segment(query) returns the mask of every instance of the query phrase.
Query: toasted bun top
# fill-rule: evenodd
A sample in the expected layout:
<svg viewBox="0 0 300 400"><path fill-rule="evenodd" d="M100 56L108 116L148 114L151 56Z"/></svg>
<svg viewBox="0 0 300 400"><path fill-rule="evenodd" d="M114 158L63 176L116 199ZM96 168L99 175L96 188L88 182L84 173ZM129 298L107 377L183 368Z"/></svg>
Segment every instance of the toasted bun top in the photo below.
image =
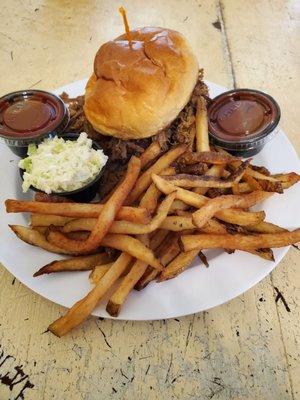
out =
<svg viewBox="0 0 300 400"><path fill-rule="evenodd" d="M152 136L172 122L189 100L197 80L198 74L198 64L196 59L184 37L178 32L167 29L151 27L147 27L131 31L132 47L128 43L125 34L101 46L96 55L94 63L94 72L87 84L86 88L84 109L85 115L96 131L123 139L138 139Z"/></svg>

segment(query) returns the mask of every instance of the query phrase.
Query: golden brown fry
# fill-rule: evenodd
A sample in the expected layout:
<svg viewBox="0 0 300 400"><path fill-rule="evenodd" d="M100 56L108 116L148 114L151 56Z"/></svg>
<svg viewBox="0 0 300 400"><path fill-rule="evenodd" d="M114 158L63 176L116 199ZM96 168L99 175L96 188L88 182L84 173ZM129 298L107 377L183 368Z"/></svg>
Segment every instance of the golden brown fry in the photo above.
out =
<svg viewBox="0 0 300 400"><path fill-rule="evenodd" d="M259 180L266 180L272 182L276 182L279 180L271 176L265 175L248 167L246 170L246 173L247 175Z"/></svg>
<svg viewBox="0 0 300 400"><path fill-rule="evenodd" d="M198 249L186 252L180 252L175 259L168 264L164 270L161 273L158 278L158 282L161 282L166 280L171 279L177 276L185 270L193 261L197 255L198 255L199 251Z"/></svg>
<svg viewBox="0 0 300 400"><path fill-rule="evenodd" d="M83 203L49 203L30 201L21 201L8 199L5 203L7 212L10 213L29 212L42 214L63 216L73 218L97 218L102 211L104 206L103 204ZM145 209L134 207L122 206L117 214L116 219L132 221L138 223L147 223L150 219L148 211Z"/></svg>
<svg viewBox="0 0 300 400"><path fill-rule="evenodd" d="M176 172L179 173L189 174L196 175L204 175L208 170L209 169L207 164L203 163L191 164L182 164L180 161L176 166ZM201 153L192 153L195 154L203 154ZM165 175L163 171L161 175Z"/></svg>
<svg viewBox="0 0 300 400"><path fill-rule="evenodd" d="M262 221L254 225L250 225L246 226L246 229L252 232L263 233L274 233L287 232L288 230L286 229L271 223Z"/></svg>
<svg viewBox="0 0 300 400"><path fill-rule="evenodd" d="M271 176L282 183L282 187L285 189L290 187L296 183L300 180L300 175L294 172L290 172L292 173L280 174L276 174Z"/></svg>
<svg viewBox="0 0 300 400"><path fill-rule="evenodd" d="M130 270L123 279L118 287L109 300L106 309L109 314L116 317L119 313L122 305L125 301L131 291L147 269L148 264L140 260L136 260ZM149 239L147 235L142 235L138 238L147 246L149 246Z"/></svg>
<svg viewBox="0 0 300 400"><path fill-rule="evenodd" d="M216 177L221 177L223 173L225 167L224 164L220 164L218 165L213 165L206 173L207 176ZM197 187L193 189L193 193L194 192L200 195L205 195L206 191L207 193L208 188L201 187ZM231 175L229 175L225 178L227 178Z"/></svg>
<svg viewBox="0 0 300 400"><path fill-rule="evenodd" d="M275 261L274 256L272 249L269 248L265 249L258 249L254 250L249 249L245 252L250 253L259 257L265 259L269 261Z"/></svg>
<svg viewBox="0 0 300 400"><path fill-rule="evenodd" d="M67 250L75 250L82 252L88 252L97 249L100 245L104 237L108 231L124 201L133 187L139 174L141 164L139 159L133 156L129 161L126 174L123 180L116 190L104 205L95 225L87 239L83 241L77 241L69 238L61 234L61 241L59 242L59 246ZM49 237L51 237L51 231L55 233L53 229L49 232ZM172 202L174 197L173 195Z"/></svg>
<svg viewBox="0 0 300 400"><path fill-rule="evenodd" d="M157 157L158 157L162 150L160 145L158 141L154 141L156 142L152 142L145 150L142 154L140 158L141 162L141 168L143 168L149 164L151 162Z"/></svg>
<svg viewBox="0 0 300 400"><path fill-rule="evenodd" d="M247 164L249 163L245 162L242 166L238 168L236 172L231 175L227 180L225 180L207 175L203 175L197 176L199 175L180 174L172 176L161 176L162 178L176 186L182 187L186 187L190 188L195 187L208 188L212 187L219 188L229 188L240 181L244 173Z"/></svg>
<svg viewBox="0 0 300 400"><path fill-rule="evenodd" d="M122 251L127 252L137 259L147 262L149 265L158 270L162 270L162 265L155 257L152 251L147 247L139 240L126 235L112 234L108 234L103 241L103 246L111 247Z"/></svg>
<svg viewBox="0 0 300 400"><path fill-rule="evenodd" d="M193 224L192 219L192 215L188 216L168 216L163 222L160 226L160 228L165 229L171 231L178 231L176 232L182 231L188 229L196 229L196 226Z"/></svg>
<svg viewBox="0 0 300 400"><path fill-rule="evenodd" d="M157 174L161 173L164 169L168 168L176 159L186 151L186 146L182 145L175 147L170 150L162 156L148 169L140 176L135 185L135 186L126 200L126 204L131 204L136 201L145 190L150 186L151 182L151 176L153 173Z"/></svg>
<svg viewBox="0 0 300 400"><path fill-rule="evenodd" d="M158 229L150 235L151 240L150 241L150 248L153 250L157 249L158 247L166 237L167 236L169 232L166 230L160 228Z"/></svg>
<svg viewBox="0 0 300 400"><path fill-rule="evenodd" d="M206 204L193 214L193 221L196 226L199 227L203 226L207 221L220 211L232 207L236 207L247 208L256 204L263 201L272 195L268 192L256 191L246 195L232 195L222 196L209 200Z"/></svg>
<svg viewBox="0 0 300 400"><path fill-rule="evenodd" d="M89 276L90 282L91 284L95 284L96 285L109 269L113 264L113 262L109 262L109 263L98 265L98 264L94 267Z"/></svg>
<svg viewBox="0 0 300 400"><path fill-rule="evenodd" d="M47 329L57 336L60 337L64 335L84 321L88 317L111 286L115 283L132 259L131 255L124 253L122 253L98 283L86 296L71 307L65 315L54 322Z"/></svg>
<svg viewBox="0 0 300 400"><path fill-rule="evenodd" d="M189 209L190 207L189 205L180 200L175 200L172 205L170 210L170 214L177 213L179 211L184 211Z"/></svg>
<svg viewBox="0 0 300 400"><path fill-rule="evenodd" d="M48 274L56 272L75 271L80 271L89 270L96 266L103 263L108 262L108 257L106 253L92 254L94 255L82 256L76 257L64 260L54 261L46 265L41 268L36 272L35 272L33 276L36 277L44 274Z"/></svg>
<svg viewBox="0 0 300 400"><path fill-rule="evenodd" d="M204 196L182 188L177 187L170 182L168 182L159 176L154 174L152 177L153 181L158 187L162 192L166 194L171 193L176 189L176 198L182 201L191 206L201 209L204 205L213 200L208 198ZM250 212L243 211L232 209L228 209L224 210L221 210L215 214L217 218L226 222L232 223L240 225L248 225L253 224L257 222L263 217L262 213L257 214ZM270 193L265 195L263 194L260 196L270 196ZM219 199L220 197L215 198ZM229 196L225 196L226 198Z"/></svg>
<svg viewBox="0 0 300 400"><path fill-rule="evenodd" d="M156 187L156 185L152 183L147 190L143 196L140 202L140 207L143 208L147 209L150 214L154 213L157 207L158 201L161 195L161 194L160 190ZM173 175L175 172L175 168L171 167L167 168L162 172L166 175Z"/></svg>
<svg viewBox="0 0 300 400"><path fill-rule="evenodd" d="M270 171L266 168L262 166L259 166L251 164L250 166L249 164L249 168L253 169L255 171L259 172L264 175L270 176L271 175Z"/></svg>
<svg viewBox="0 0 300 400"><path fill-rule="evenodd" d="M114 221L110 227L109 230L110 233L130 234L138 235L136 234L145 234L150 233L159 228L162 223L166 217L175 198L175 192L166 197L158 208L156 216L146 225L136 224L131 222L125 221ZM95 219L79 219L77 220L73 220L69 223L64 226L63 232L68 233L68 232L84 230L93 230L97 220Z"/></svg>
<svg viewBox="0 0 300 400"><path fill-rule="evenodd" d="M152 183L148 188L144 195L143 196L140 202L140 207L147 209L150 214L154 213L157 207L158 201L161 195L161 193L157 187Z"/></svg>
<svg viewBox="0 0 300 400"><path fill-rule="evenodd" d="M30 225L34 227L37 226L41 226L46 227L51 225L60 226L64 226L64 225L72 220L72 218L60 216L58 215L32 214L30 218Z"/></svg>
<svg viewBox="0 0 300 400"><path fill-rule="evenodd" d="M196 120L195 119L196 127L196 151L199 152L208 151L210 150L209 146L208 123L207 114L206 103L205 99L201 96L200 96L197 103Z"/></svg>
<svg viewBox="0 0 300 400"><path fill-rule="evenodd" d="M264 211L253 212L251 211L246 211L235 209L226 209L228 210L223 210L216 213L215 216L219 219L225 222L242 226L246 226L256 224L264 220L266 215Z"/></svg>
<svg viewBox="0 0 300 400"><path fill-rule="evenodd" d="M185 164L191 165L200 163L219 164L225 164L230 163L236 161L240 161L240 159L236 157L211 151L203 151L201 152L188 152L184 153L181 159Z"/></svg>
<svg viewBox="0 0 300 400"><path fill-rule="evenodd" d="M44 235L47 231L48 227L46 226L35 226L31 228L33 228L33 229Z"/></svg>
<svg viewBox="0 0 300 400"><path fill-rule="evenodd" d="M252 190L263 190L261 186L253 176L249 175L246 170L246 172L244 174L243 178L249 185ZM238 185L236 185L236 189L235 191L233 186L232 190L232 193L235 194L239 194L238 191Z"/></svg>
<svg viewBox="0 0 300 400"><path fill-rule="evenodd" d="M75 231L67 234L67 237L70 239L81 240L79 241L87 240L90 234L90 232L86 231ZM48 232L47 230L46 233Z"/></svg>
<svg viewBox="0 0 300 400"><path fill-rule="evenodd" d="M68 251L61 248L48 242L43 234L31 228L26 227L18 225L9 225L13 232L23 241L27 243L41 248L50 252L61 254L75 255L79 253L76 251Z"/></svg>
<svg viewBox="0 0 300 400"><path fill-rule="evenodd" d="M196 136L196 128L195 124L193 124L190 129L189 136L189 140L188 147L190 151L193 151L194 149L195 140Z"/></svg>
<svg viewBox="0 0 300 400"><path fill-rule="evenodd" d="M129 253L134 257L138 259L142 260L146 262L154 268L160 270L163 268L159 262L155 257L152 251L145 246L138 240L132 237L127 235L117 234L108 234L102 239L101 246L111 247L112 248ZM52 227L50 227L47 238L51 244L60 243L60 245L66 247L70 247L69 243L69 239L63 234ZM76 243L72 243L72 247L76 248Z"/></svg>
<svg viewBox="0 0 300 400"><path fill-rule="evenodd" d="M272 248L288 246L300 242L300 228L292 232L285 232L270 234L244 235L243 234L229 235L199 234L201 235L185 235L181 236L181 241L184 251L188 251L198 249L220 248L245 250L261 248Z"/></svg>
<svg viewBox="0 0 300 400"><path fill-rule="evenodd" d="M176 233L174 234L169 234L166 238L161 244L158 248L156 252L159 256L160 262L165 266L177 256L180 251L179 245L178 243L179 237ZM151 268L147 268L146 272L144 274L135 286L135 290L140 290L144 288L152 281L158 276L159 272L155 269Z"/></svg>

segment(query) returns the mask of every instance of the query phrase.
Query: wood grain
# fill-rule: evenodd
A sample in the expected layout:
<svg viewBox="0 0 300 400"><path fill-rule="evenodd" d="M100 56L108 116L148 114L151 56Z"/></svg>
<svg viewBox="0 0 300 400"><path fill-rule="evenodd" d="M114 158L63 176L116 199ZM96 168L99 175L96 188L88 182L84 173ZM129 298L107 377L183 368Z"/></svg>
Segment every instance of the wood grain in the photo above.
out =
<svg viewBox="0 0 300 400"><path fill-rule="evenodd" d="M212 310L183 318L150 322L125 322L90 318L87 323L61 340L44 332L49 322L63 314L64 309L40 297L21 284L0 266L0 399L19 399L22 391L25 400L48 399L58 400L71 398L75 400L122 399L236 399L290 400L298 398L300 389L299 339L299 252L292 249L272 274L242 296ZM122 1L127 10L130 26L159 25L177 29L188 37L206 73L206 78L227 87L246 86L265 90L278 99L283 111L283 126L299 153L300 149L298 129L300 122L299 113L295 104L299 97L299 10L296 2L254 0L250 2L229 0L204 2L195 0L143 1ZM0 74L0 94L28 87L45 89L54 88L89 75L92 68L93 57L100 44L122 32L117 1L20 1L2 0L0 18ZM275 288L283 294L290 311L284 305ZM20 365L22 372L14 379Z"/></svg>

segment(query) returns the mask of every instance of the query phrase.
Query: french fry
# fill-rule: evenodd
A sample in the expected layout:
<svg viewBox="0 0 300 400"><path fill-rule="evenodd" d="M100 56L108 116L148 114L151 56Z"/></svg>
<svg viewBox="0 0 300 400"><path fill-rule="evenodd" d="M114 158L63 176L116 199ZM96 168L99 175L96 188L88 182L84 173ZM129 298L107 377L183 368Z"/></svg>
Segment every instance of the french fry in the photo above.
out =
<svg viewBox="0 0 300 400"><path fill-rule="evenodd" d="M86 296L71 307L65 315L52 323L47 329L60 338L61 337L84 321L91 313L108 290L117 280L130 262L131 262L132 258L129 254L122 253L109 269L99 282Z"/></svg>
<svg viewBox="0 0 300 400"><path fill-rule="evenodd" d="M148 165L151 161L155 160L156 157L158 157L162 150L160 145L158 141L154 141L156 142L152 142L145 150L142 154L140 158L141 162L141 168L143 168Z"/></svg>
<svg viewBox="0 0 300 400"><path fill-rule="evenodd" d="M282 193L282 189L287 189L294 185L295 184L300 180L300 175L294 172L290 172L292 173L282 174L276 174L271 176L271 177L276 179L276 182L271 182L274 184L271 184L265 181L261 180L259 182L265 191L272 191ZM246 182L240 182L238 185L239 192L242 193L247 193L251 192L251 186Z"/></svg>
<svg viewBox="0 0 300 400"><path fill-rule="evenodd" d="M222 196L209 200L206 204L193 214L193 223L198 227L202 226L211 218L217 213L222 210L227 209L231 207L236 207L247 208L265 200L272 195L268 192L256 191L246 195L232 195Z"/></svg>
<svg viewBox="0 0 300 400"><path fill-rule="evenodd" d="M235 249L244 250L263 248L272 248L288 246L300 242L300 229L290 232L285 232L270 234L244 235L240 234L232 235L217 235L211 234L189 235L185 235L181 236L182 247L184 251L189 251L197 249L223 248L235 250Z"/></svg>
<svg viewBox="0 0 300 400"><path fill-rule="evenodd" d="M168 168L176 159L186 151L186 146L182 145L175 147L170 150L159 158L154 164L141 175L138 179L135 186L126 200L126 204L131 204L136 201L145 190L150 186L151 182L151 176L153 173L157 174L161 173L164 169Z"/></svg>
<svg viewBox="0 0 300 400"><path fill-rule="evenodd" d="M240 159L236 157L211 151L202 151L200 152L188 152L184 153L181 159L185 164L190 165L201 163L218 164L226 164L231 163L235 161L240 161Z"/></svg>
<svg viewBox="0 0 300 400"><path fill-rule="evenodd" d="M159 176L154 174L152 177L154 183L158 186L159 190L166 194L171 193L176 189L176 198L191 206L201 209L204 205L213 200L208 198L204 196L182 188L177 187L170 182L168 182ZM259 219L260 221L265 216L261 213L258 214L250 212L243 211L232 209L225 209L217 212L216 215L217 218L226 222L233 223L240 225L248 225L257 223ZM266 198L272 195L267 193L259 195L262 197L266 196ZM234 205L235 208L239 206ZM220 197L215 198L219 199ZM225 196L226 198L229 196Z"/></svg>
<svg viewBox="0 0 300 400"><path fill-rule="evenodd" d="M23 241L29 244L36 246L53 253L62 254L75 255L79 253L76 251L68 251L50 243L46 239L44 235L34 229L18 225L9 225L13 232Z"/></svg>
<svg viewBox="0 0 300 400"><path fill-rule="evenodd" d="M69 239L73 239L79 241L87 240L90 234L90 232L84 231L75 231L67 234L67 236ZM49 231L47 230L45 234Z"/></svg>
<svg viewBox="0 0 300 400"><path fill-rule="evenodd" d="M140 260L136 260L130 270L125 276L118 287L109 300L107 305L106 310L110 315L115 317L118 316L122 305L125 301L131 291L147 269L148 264ZM149 239L147 235L142 235L138 238L147 246L149 246Z"/></svg>
<svg viewBox="0 0 300 400"><path fill-rule="evenodd" d="M255 178L247 173L247 171L246 171L243 177L243 178L249 185L253 191L258 190L263 190L262 186L259 183ZM233 190L233 194L239 194L234 192ZM238 185L237 186L238 188Z"/></svg>
<svg viewBox="0 0 300 400"><path fill-rule="evenodd" d="M292 186L300 180L300 175L294 172L290 172L292 173L280 174L278 174L272 175L272 177L281 182L284 189L286 189Z"/></svg>
<svg viewBox="0 0 300 400"><path fill-rule="evenodd" d="M207 176L216 177L221 177L224 171L225 166L223 165L225 164L218 164L210 167L210 168L206 173ZM205 195L206 191L207 193L208 188L202 187L197 187L193 189L194 192L200 195ZM229 174L226 178L227 178L231 175Z"/></svg>
<svg viewBox="0 0 300 400"><path fill-rule="evenodd" d="M123 180L117 189L103 206L103 208L98 218L96 223L89 236L86 240L80 242L66 237L61 240L59 246L67 250L71 250L75 249L81 252L86 252L97 249L108 231L125 199L137 180L140 170L141 163L139 159L133 156L129 161L126 174ZM51 238L51 230L49 235ZM62 233L61 236L65 236ZM174 197L173 195L172 202Z"/></svg>
<svg viewBox="0 0 300 400"><path fill-rule="evenodd" d="M72 258L65 260L54 261L46 265L41 268L36 272L35 272L33 276L36 277L44 274L48 274L56 272L75 271L80 271L89 270L98 265L103 263L108 262L108 257L106 253L99 253L95 254L86 256L80 256Z"/></svg>
<svg viewBox="0 0 300 400"><path fill-rule="evenodd" d="M158 282L161 282L175 277L184 271L193 261L197 255L198 255L199 251L198 249L186 252L180 252L175 259L172 260L161 273L158 278Z"/></svg>
<svg viewBox="0 0 300 400"><path fill-rule="evenodd" d="M193 224L191 214L189 217L183 216L185 217L175 216L169 216L164 220L160 226L161 229L165 229L171 231L179 232L188 229L196 229L196 226Z"/></svg>
<svg viewBox="0 0 300 400"><path fill-rule="evenodd" d="M253 169L255 171L259 172L264 175L268 175L267 176L271 175L270 171L266 168L262 166L257 166L252 164L248 166L250 167L249 168Z"/></svg>
<svg viewBox="0 0 300 400"><path fill-rule="evenodd" d="M103 209L104 205L103 204L83 203L49 203L30 201L23 201L9 199L5 201L6 209L7 213L13 213L28 212L51 215L61 216L73 218L98 218ZM138 223L146 223L150 220L148 211L145 209L134 207L122 206L117 214L116 219L132 221Z"/></svg>
<svg viewBox="0 0 300 400"><path fill-rule="evenodd" d="M152 233L152 235L150 235L151 240L150 241L150 248L153 250L157 249L157 248L162 242L168 234L169 232L166 230L159 228L159 229Z"/></svg>
<svg viewBox="0 0 300 400"><path fill-rule="evenodd" d="M109 229L109 233L130 234L145 234L150 233L159 228L162 223L166 217L175 198L175 193L174 193L167 196L163 201L159 207L156 215L149 223L145 225L137 224L131 222L125 221L114 221L111 225ZM63 232L67 233L69 232L83 230L88 230L92 231L97 221L96 219L81 219L77 220L73 220L71 221L63 227Z"/></svg>
<svg viewBox="0 0 300 400"><path fill-rule="evenodd" d="M197 105L196 118L195 123L196 121L196 151L199 152L208 151L210 150L209 146L208 125L206 102L205 100L201 95L198 99Z"/></svg>
<svg viewBox="0 0 300 400"><path fill-rule="evenodd" d="M288 230L286 229L271 223L262 221L263 222L256 223L258 224L250 225L246 226L247 230L252 231L250 232L265 233L274 233L287 232Z"/></svg>
<svg viewBox="0 0 300 400"><path fill-rule="evenodd" d="M277 193L282 194L283 192L283 187L281 182L279 181L260 180L258 180L258 182L263 190L265 191Z"/></svg>
<svg viewBox="0 0 300 400"><path fill-rule="evenodd" d="M157 250L157 254L159 255L160 262L165 266L176 257L180 250L178 242L179 238L178 234L169 234L166 238L161 244ZM147 286L151 281L155 280L159 273L156 269L151 268L147 268L146 272L144 274L140 279L135 286L135 290L141 290Z"/></svg>
<svg viewBox="0 0 300 400"><path fill-rule="evenodd" d="M164 179L174 184L175 186L192 188L195 187L208 188L212 187L219 188L231 188L235 184L239 182L243 175L247 164L249 163L245 162L241 167L239 167L237 171L225 180L207 175L203 175L197 176L199 175L180 174L172 176L160 176Z"/></svg>
<svg viewBox="0 0 300 400"><path fill-rule="evenodd" d="M190 207L189 205L180 200L175 200L172 205L170 210L170 214L177 213L179 211L185 211L189 209Z"/></svg>
<svg viewBox="0 0 300 400"><path fill-rule="evenodd" d="M254 211L246 211L235 209L226 209L228 210L223 210L216 213L215 216L219 219L225 222L242 226L245 226L257 224L264 220L266 215L264 211L252 212Z"/></svg>
<svg viewBox="0 0 300 400"><path fill-rule="evenodd" d="M162 270L162 265L155 257L151 249L147 247L139 240L135 238L126 235L112 234L108 234L103 241L103 246L111 247L122 251L127 252L137 259L144 261L154 268L158 270Z"/></svg>
<svg viewBox="0 0 300 400"><path fill-rule="evenodd" d="M146 262L154 268L160 270L163 268L159 262L155 257L152 251L145 246L138 240L128 235L116 234L107 234L101 242L101 246L110 247L130 254L134 257L138 259L142 260ZM70 246L70 240L65 235L58 231L53 227L49 226L49 231L47 237L48 241L53 244L58 243L65 248L70 247L76 248L77 241L72 241L72 244Z"/></svg>
<svg viewBox="0 0 300 400"><path fill-rule="evenodd" d="M60 226L64 226L64 225L72 220L72 218L60 216L56 215L32 214L30 218L30 225L33 227L37 226L41 226L46 227L51 225Z"/></svg>
<svg viewBox="0 0 300 400"><path fill-rule="evenodd" d="M156 210L159 198L161 195L161 191L157 188L155 184L152 183L148 188L144 194L140 202L139 206L142 208L147 209L150 214L154 213L155 209ZM167 168L162 172L166 175L173 175L175 172L175 168L171 167Z"/></svg>
<svg viewBox="0 0 300 400"><path fill-rule="evenodd" d="M188 147L190 151L193 151L195 142L196 134L196 128L195 124L193 124L190 130L189 135L189 140Z"/></svg>
<svg viewBox="0 0 300 400"><path fill-rule="evenodd" d="M90 283L96 285L109 269L113 264L113 262L109 262L109 263L98 265L98 264L94 267L89 276Z"/></svg>
<svg viewBox="0 0 300 400"><path fill-rule="evenodd" d="M272 249L269 248L265 249L257 249L253 250L249 249L245 252L250 253L259 257L265 259L269 261L275 261L274 256Z"/></svg>
<svg viewBox="0 0 300 400"><path fill-rule="evenodd" d="M179 173L189 174L196 175L201 175L205 174L208 170L208 168L207 164L203 163L198 163L196 164L177 164L176 167L176 172ZM162 175L165 175L164 171L163 173L162 171ZM202 154L200 153L192 153L195 154Z"/></svg>
<svg viewBox="0 0 300 400"><path fill-rule="evenodd" d="M46 226L35 226L31 228L33 228L33 229L44 235L45 235L45 234L47 231L48 227Z"/></svg>
<svg viewBox="0 0 300 400"><path fill-rule="evenodd" d="M157 187L152 183L148 188L142 198L140 202L140 207L147 209L147 210L150 214L154 213L157 207L158 201L161 195L161 193Z"/></svg>
<svg viewBox="0 0 300 400"><path fill-rule="evenodd" d="M265 175L248 167L245 172L247 175L259 180L266 180L272 182L276 182L279 180L271 176Z"/></svg>

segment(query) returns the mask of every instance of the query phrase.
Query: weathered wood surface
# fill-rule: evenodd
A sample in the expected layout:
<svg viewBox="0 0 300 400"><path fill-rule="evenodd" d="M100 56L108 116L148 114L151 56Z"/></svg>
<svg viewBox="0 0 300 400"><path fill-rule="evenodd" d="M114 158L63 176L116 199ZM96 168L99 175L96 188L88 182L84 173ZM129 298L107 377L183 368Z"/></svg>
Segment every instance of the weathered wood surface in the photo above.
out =
<svg viewBox="0 0 300 400"><path fill-rule="evenodd" d="M272 274L246 293L224 305L206 312L182 318L156 322L124 322L91 318L88 322L65 338L60 339L43 332L48 323L64 312L64 309L36 295L17 281L4 268L0 266L0 400L21 399L22 388L24 399L62 399L87 400L110 399L252 399L276 400L295 399L300 397L299 330L300 311L299 276L299 252L292 249ZM299 130L300 120L298 108L300 88L299 73L299 2L282 0L266 1L197 1L193 0L143 1L122 1L128 12L131 26L158 25L174 28L184 33L190 40L209 79L225 86L254 87L266 90L277 98L283 110L283 126L298 151L300 147ZM18 89L32 87L44 89L54 88L89 75L94 55L100 43L120 33L122 29L117 11L119 1L72 1L48 0L16 1L2 0L0 11L0 95ZM285 296L290 312L280 298L276 303L277 289Z"/></svg>

